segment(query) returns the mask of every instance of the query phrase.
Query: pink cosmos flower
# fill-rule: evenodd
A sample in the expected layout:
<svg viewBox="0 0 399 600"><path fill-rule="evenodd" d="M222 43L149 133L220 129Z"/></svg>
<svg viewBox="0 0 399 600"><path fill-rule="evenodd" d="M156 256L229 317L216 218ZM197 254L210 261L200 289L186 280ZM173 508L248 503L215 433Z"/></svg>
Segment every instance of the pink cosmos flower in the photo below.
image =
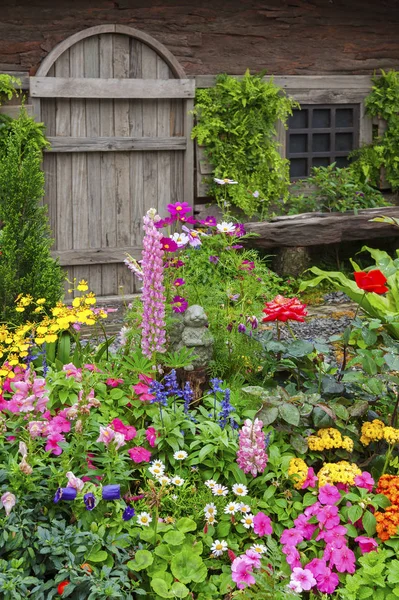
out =
<svg viewBox="0 0 399 600"><path fill-rule="evenodd" d="M67 487L71 487L75 489L79 492L81 492L84 486L84 481L81 479L77 477L71 472L66 472L66 477L68 478Z"/></svg>
<svg viewBox="0 0 399 600"><path fill-rule="evenodd" d="M138 446L139 447L135 447L128 450L128 453L131 459L136 463L144 462L148 462L150 460L151 456L151 452L142 447Z"/></svg>
<svg viewBox="0 0 399 600"><path fill-rule="evenodd" d="M355 538L355 542L358 542L361 553L364 554L369 552L374 551L378 548L378 543L373 538L369 537L361 536L359 536Z"/></svg>
<svg viewBox="0 0 399 600"><path fill-rule="evenodd" d="M200 234L201 235L206 235L193 229L190 229L184 225L183 224L182 229L188 236L188 242L190 246L195 247L201 246Z"/></svg>
<svg viewBox="0 0 399 600"><path fill-rule="evenodd" d="M82 379L82 369L78 368L72 363L67 364L63 366L63 371L66 372L66 376L69 377L73 377L76 381L80 382Z"/></svg>
<svg viewBox="0 0 399 600"><path fill-rule="evenodd" d="M318 499L321 504L328 505L333 505L337 503L342 498L337 488L333 485L328 484L323 486L319 490Z"/></svg>
<svg viewBox="0 0 399 600"><path fill-rule="evenodd" d="M118 432L124 435L125 440L128 441L132 440L137 434L136 428L132 426L128 425L125 425L119 418L115 418L111 423L111 425L115 432Z"/></svg>
<svg viewBox="0 0 399 600"><path fill-rule="evenodd" d="M258 512L255 516L253 520L254 528L254 532L258 535L262 537L263 536L272 534L273 530L272 531L271 519L266 515L262 512Z"/></svg>
<svg viewBox="0 0 399 600"><path fill-rule="evenodd" d="M14 507L16 503L16 499L15 495L10 492L6 491L1 497L1 502L4 507L6 512L6 516L9 516L10 513L13 507Z"/></svg>
<svg viewBox="0 0 399 600"><path fill-rule="evenodd" d="M173 216L183 216L193 211L192 210L192 209L187 202L177 202L173 204L168 204L167 207L168 212Z"/></svg>
<svg viewBox="0 0 399 600"><path fill-rule="evenodd" d="M170 238L166 237L162 237L160 241L162 245L162 249L167 252L174 252L178 250L178 246L176 242Z"/></svg>
<svg viewBox="0 0 399 600"><path fill-rule="evenodd" d="M174 313L182 313L186 311L188 307L188 303L185 298L178 296L174 296L172 300L172 309Z"/></svg>
<svg viewBox="0 0 399 600"><path fill-rule="evenodd" d="M335 548L331 550L330 567L335 566L336 570L341 573L346 572L353 574L355 571L355 565L356 559L354 553L346 546L340 548Z"/></svg>
<svg viewBox="0 0 399 600"><path fill-rule="evenodd" d="M243 260L240 267L238 268L241 270L250 271L254 270L255 266L254 261L251 261L246 259L244 260Z"/></svg>
<svg viewBox="0 0 399 600"><path fill-rule="evenodd" d="M290 582L302 589L296 591L302 592L303 591L308 591L315 586L317 582L312 573L309 569L303 569L300 567L294 567Z"/></svg>
<svg viewBox="0 0 399 600"><path fill-rule="evenodd" d="M201 220L200 219L200 224L204 225L208 227L216 227L217 223L217 221L216 217L212 216L209 216L205 218L207 219Z"/></svg>
<svg viewBox="0 0 399 600"><path fill-rule="evenodd" d="M114 438L115 436L115 430L108 426L106 427L100 426L100 434L97 440L95 441L99 442L103 442L107 447Z"/></svg>
<svg viewBox="0 0 399 600"><path fill-rule="evenodd" d="M375 482L370 473L366 471L364 471L360 475L356 475L354 479L354 482L357 487L366 489L370 492L372 491L375 484Z"/></svg>
<svg viewBox="0 0 399 600"><path fill-rule="evenodd" d="M154 447L155 445L157 434L156 430L152 427L148 427L145 433L147 441L151 447Z"/></svg>
<svg viewBox="0 0 399 600"><path fill-rule="evenodd" d="M52 433L48 436L45 448L45 452L50 452L55 455L57 456L61 454L62 453L62 449L58 444L58 442L62 442L65 441L65 437L62 434L58 433Z"/></svg>
<svg viewBox="0 0 399 600"><path fill-rule="evenodd" d="M106 383L107 386L114 388L119 386L119 385L124 383L124 380L122 379L108 378L105 383Z"/></svg>
<svg viewBox="0 0 399 600"><path fill-rule="evenodd" d="M178 278L174 280L173 285L176 287L180 287L184 285L185 285L185 280L182 278Z"/></svg>

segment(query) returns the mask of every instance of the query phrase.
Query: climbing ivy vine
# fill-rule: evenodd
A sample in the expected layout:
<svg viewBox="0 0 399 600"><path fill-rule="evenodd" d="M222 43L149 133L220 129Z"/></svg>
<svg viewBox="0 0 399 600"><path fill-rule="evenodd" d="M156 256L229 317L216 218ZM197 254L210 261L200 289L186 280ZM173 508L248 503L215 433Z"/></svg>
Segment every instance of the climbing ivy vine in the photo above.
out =
<svg viewBox="0 0 399 600"><path fill-rule="evenodd" d="M196 123L191 136L204 146L207 158L214 168L213 177L221 180L228 179L238 183L221 185L211 180L211 192L219 204L226 208L230 206L238 207L248 216L255 215L266 216L274 203L287 197L289 182L289 162L280 156L278 143L276 139L276 125L279 120L285 125L288 117L297 103L286 95L272 80L267 81L263 79L263 73L252 75L248 70L241 79L223 74L217 77L215 86L208 89L198 89L196 93L196 103L194 112Z"/></svg>

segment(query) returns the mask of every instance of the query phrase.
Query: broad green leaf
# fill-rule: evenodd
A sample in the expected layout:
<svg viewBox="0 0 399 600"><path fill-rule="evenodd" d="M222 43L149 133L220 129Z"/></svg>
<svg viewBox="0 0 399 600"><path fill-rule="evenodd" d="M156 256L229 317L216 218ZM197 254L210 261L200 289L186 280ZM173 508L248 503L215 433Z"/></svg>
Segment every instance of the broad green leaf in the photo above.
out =
<svg viewBox="0 0 399 600"><path fill-rule="evenodd" d="M179 582L175 582L172 586L170 590L171 597L176 598L185 598L190 592L188 588L182 583Z"/></svg>
<svg viewBox="0 0 399 600"><path fill-rule="evenodd" d="M183 583L188 583L193 581L197 583L204 581L207 575L207 569L201 558L192 552L186 551L182 551L173 557L171 564L171 569L172 573L177 579Z"/></svg>
<svg viewBox="0 0 399 600"><path fill-rule="evenodd" d="M298 409L294 404L284 403L279 406L279 413L282 419L291 425L298 426L300 421L300 414Z"/></svg>
<svg viewBox="0 0 399 600"><path fill-rule="evenodd" d="M362 517L363 512L362 508L358 505L353 505L355 506L351 506L348 510L348 518L352 523L353 524L357 521Z"/></svg>
<svg viewBox="0 0 399 600"><path fill-rule="evenodd" d="M178 520L176 524L176 528L181 532L184 533L197 530L197 526L196 522L192 519L185 517L183 517Z"/></svg>
<svg viewBox="0 0 399 600"><path fill-rule="evenodd" d="M133 560L129 561L128 566L130 568L134 571L139 571L147 568L153 563L154 559L152 553L147 550L142 549L137 551L135 555Z"/></svg>
<svg viewBox="0 0 399 600"><path fill-rule="evenodd" d="M107 552L102 550L98 550L98 551L91 552L85 557L87 561L92 562L102 562L106 560L108 556Z"/></svg>
<svg viewBox="0 0 399 600"><path fill-rule="evenodd" d="M308 443L306 439L302 435L298 434L293 434L290 438L290 442L295 451L301 454L303 454L307 452L308 448Z"/></svg>
<svg viewBox="0 0 399 600"><path fill-rule="evenodd" d="M376 531L376 519L372 513L370 511L366 510L362 518L362 523L365 530L368 536L370 536L370 537L374 535Z"/></svg>
<svg viewBox="0 0 399 600"><path fill-rule="evenodd" d="M155 593L162 598L169 598L173 597L170 592L168 586L164 580L160 578L155 578L151 579L150 584Z"/></svg>
<svg viewBox="0 0 399 600"><path fill-rule="evenodd" d="M168 544L175 546L179 545L183 543L185 538L184 534L183 532L174 530L176 531L168 531L164 536L164 541Z"/></svg>

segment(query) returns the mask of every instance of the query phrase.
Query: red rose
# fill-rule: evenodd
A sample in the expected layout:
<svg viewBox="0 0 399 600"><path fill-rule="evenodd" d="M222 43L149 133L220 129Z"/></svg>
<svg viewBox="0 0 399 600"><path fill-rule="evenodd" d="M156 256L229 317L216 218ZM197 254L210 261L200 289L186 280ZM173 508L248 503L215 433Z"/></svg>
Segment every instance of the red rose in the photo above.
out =
<svg viewBox="0 0 399 600"><path fill-rule="evenodd" d="M61 595L62 595L67 585L69 585L70 582L67 580L65 580L58 585L57 590L58 594Z"/></svg>
<svg viewBox="0 0 399 600"><path fill-rule="evenodd" d="M358 287L366 292L373 292L379 294L383 294L390 290L385 286L387 279L381 271L377 269L366 272L354 272L354 276L356 283Z"/></svg>
<svg viewBox="0 0 399 600"><path fill-rule="evenodd" d="M280 295L277 295L272 302L267 302L263 311L267 316L263 318L262 322L275 321L280 321L284 322L291 320L303 322L308 313L305 309L306 305L301 303L297 298L286 298Z"/></svg>

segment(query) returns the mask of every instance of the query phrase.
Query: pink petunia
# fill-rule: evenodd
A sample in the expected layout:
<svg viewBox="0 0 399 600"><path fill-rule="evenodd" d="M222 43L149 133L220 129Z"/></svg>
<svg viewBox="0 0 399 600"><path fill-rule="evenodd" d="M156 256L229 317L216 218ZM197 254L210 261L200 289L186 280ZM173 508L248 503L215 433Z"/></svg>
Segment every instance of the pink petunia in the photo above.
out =
<svg viewBox="0 0 399 600"><path fill-rule="evenodd" d="M341 497L338 489L333 485L327 484L319 488L319 492L318 497L319 502L324 505L333 505L340 501Z"/></svg>
<svg viewBox="0 0 399 600"><path fill-rule="evenodd" d="M374 551L378 548L378 543L373 538L369 537L361 536L359 536L355 538L355 542L358 542L361 553L364 554Z"/></svg>
<svg viewBox="0 0 399 600"><path fill-rule="evenodd" d="M253 520L254 529L254 533L262 537L263 536L272 534L273 532L270 518L262 512L258 512L255 516Z"/></svg>
<svg viewBox="0 0 399 600"><path fill-rule="evenodd" d="M151 456L151 452L142 447L138 446L139 447L135 447L128 450L128 453L131 459L136 463L147 462L150 460Z"/></svg>

